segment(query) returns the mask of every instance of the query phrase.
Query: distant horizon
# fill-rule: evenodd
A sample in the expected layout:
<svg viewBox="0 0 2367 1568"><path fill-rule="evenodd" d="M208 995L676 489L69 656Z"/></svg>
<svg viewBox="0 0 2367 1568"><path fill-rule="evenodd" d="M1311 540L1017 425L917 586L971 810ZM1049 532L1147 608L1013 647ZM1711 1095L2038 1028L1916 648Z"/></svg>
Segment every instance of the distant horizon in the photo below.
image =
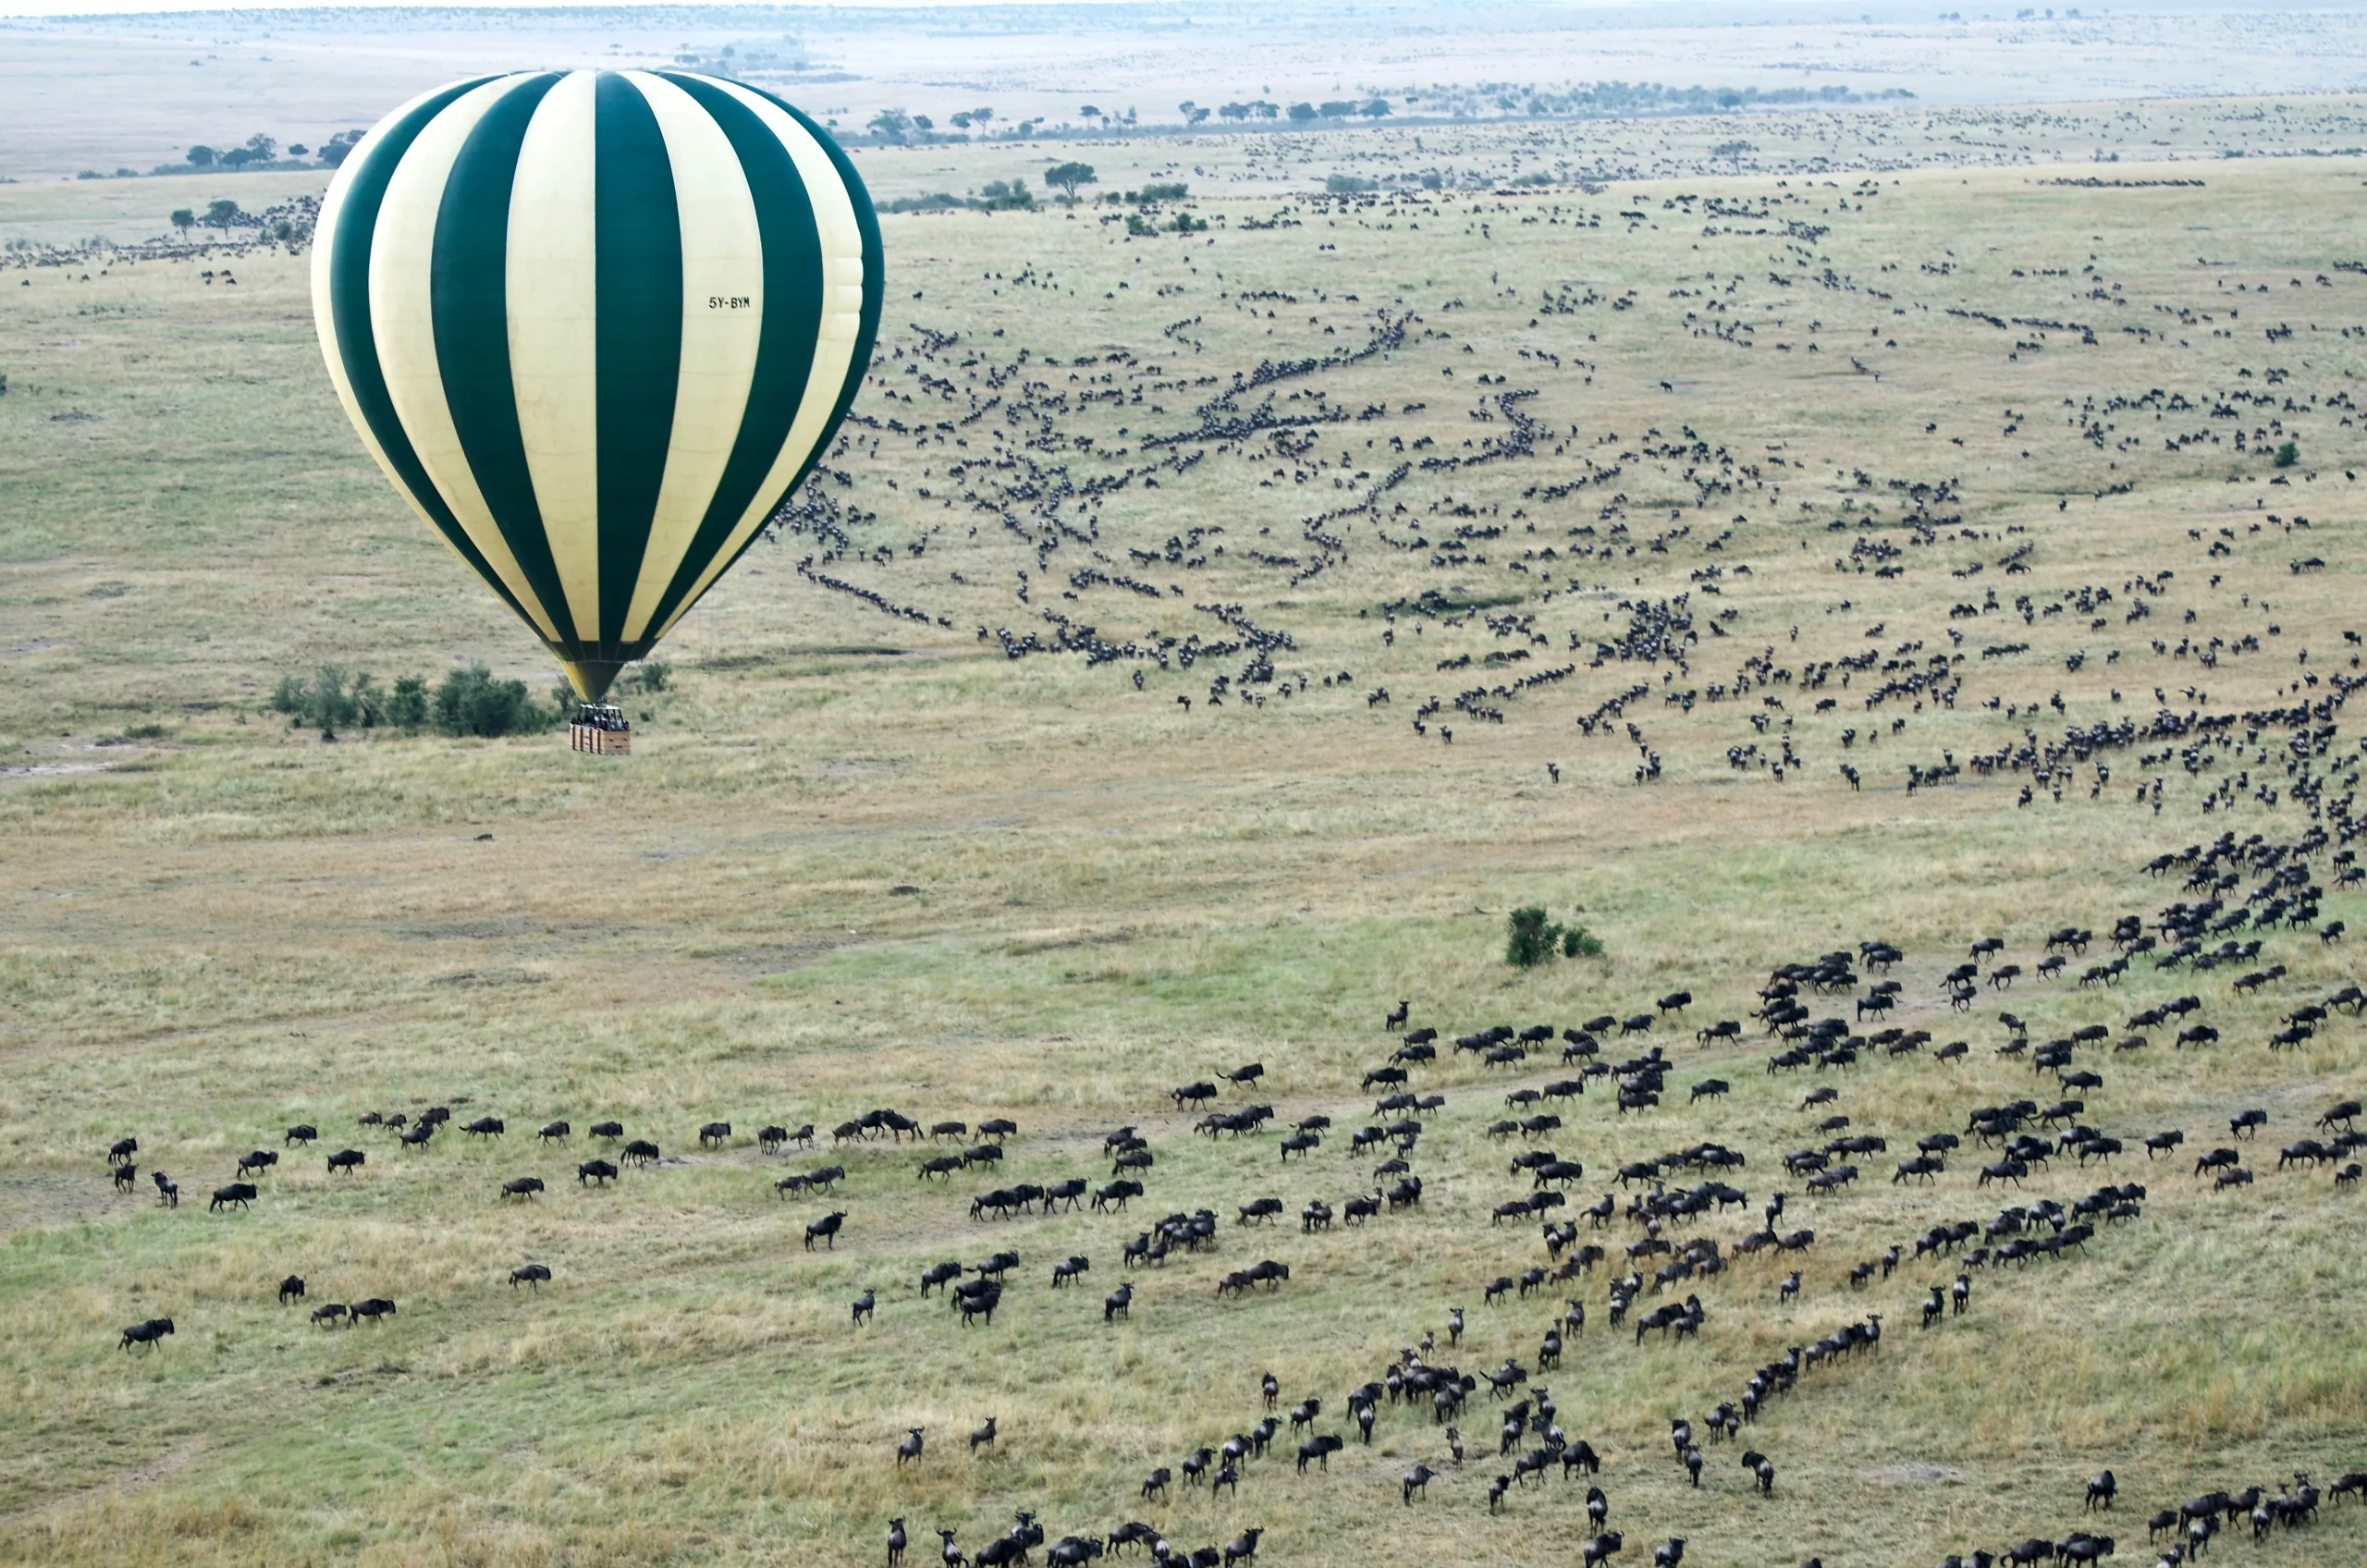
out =
<svg viewBox="0 0 2367 1568"><path fill-rule="evenodd" d="M416 6L376 0L352 5L325 4L318 0L258 0L226 6L217 0L0 0L0 18L18 20L80 20L135 16L216 14L233 16L262 11L388 11L459 9L492 11L580 10L736 9L726 0L709 6L691 0L662 0L655 6L639 0L434 0ZM758 0L765 6L807 11L1043 8L1021 0ZM1522 0L1544 8L1588 9L1707 7L1718 0ZM1124 9L1163 5L1166 0L1046 0L1051 6ZM1175 0L1165 8L1179 11L1194 9L1189 0Z"/></svg>
<svg viewBox="0 0 2367 1568"><path fill-rule="evenodd" d="M153 16L213 14L232 17L261 12L327 12L433 10L513 11L607 9L737 9L726 0L711 5L660 0L655 6L641 0L435 0L417 6L373 0L352 5L324 4L317 0L252 0L241 5L223 5L217 0L0 0L0 21L65 21ZM1500 0L1500 9L1515 6L1576 11L1693 10L1723 12L1717 25L1731 25L1734 12L1763 11L1770 21L1848 22L1864 18L1881 26L1932 21L1936 15L1921 6L1911 7L1885 0ZM916 11L1092 7L1116 10L1158 7L1184 13L1200 8L1190 0L760 0L766 7L819 12L837 10ZM2085 7L2091 19L2127 13L2254 10L2222 0L2122 0ZM2005 21L2019 0L1993 0L2000 14L1968 17L1968 21ZM2270 8L2307 12L2351 8L2339 4L2304 2ZM2046 19L2070 19L2081 6L2040 6ZM1422 0L1408 0L1405 8L1418 9Z"/></svg>

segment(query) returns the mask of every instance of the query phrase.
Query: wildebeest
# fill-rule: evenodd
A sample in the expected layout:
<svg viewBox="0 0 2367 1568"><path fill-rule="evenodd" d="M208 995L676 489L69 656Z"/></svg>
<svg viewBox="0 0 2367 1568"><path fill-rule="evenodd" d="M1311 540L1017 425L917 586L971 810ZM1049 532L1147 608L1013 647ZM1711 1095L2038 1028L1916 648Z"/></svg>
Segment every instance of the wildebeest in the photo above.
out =
<svg viewBox="0 0 2367 1568"><path fill-rule="evenodd" d="M546 1123L538 1130L537 1138L541 1142L564 1141L571 1135L570 1123L563 1119Z"/></svg>
<svg viewBox="0 0 2367 1568"><path fill-rule="evenodd" d="M618 1166L606 1159L595 1158L579 1163L578 1170L579 1184L594 1183L604 1184L619 1175Z"/></svg>
<svg viewBox="0 0 2367 1568"><path fill-rule="evenodd" d="M712 1121L702 1126L698 1133L698 1142L702 1147L719 1147L729 1141L732 1134L731 1123L725 1121Z"/></svg>
<svg viewBox="0 0 2367 1568"><path fill-rule="evenodd" d="M1295 1452L1297 1469L1302 1475L1310 1462L1316 1463L1320 1470L1328 1471L1328 1460L1330 1453L1344 1448L1344 1439L1337 1434L1324 1434L1312 1437L1298 1444Z"/></svg>
<svg viewBox="0 0 2367 1568"><path fill-rule="evenodd" d="M289 1144L309 1144L319 1136L316 1128L309 1124L296 1124L286 1129L283 1141L283 1147Z"/></svg>
<svg viewBox="0 0 2367 1568"><path fill-rule="evenodd" d="M529 1176L508 1181L503 1183L501 1193L502 1197L517 1196L531 1199L546 1189L542 1178Z"/></svg>
<svg viewBox="0 0 2367 1568"><path fill-rule="evenodd" d="M901 1469L906 1463L915 1463L921 1458L924 1448L924 1427L907 1428L908 1436L895 1446L895 1460L897 1468ZM950 1543L953 1531L940 1531L947 1540L948 1562L952 1560Z"/></svg>
<svg viewBox="0 0 2367 1568"><path fill-rule="evenodd" d="M502 1136L506 1130L502 1119L486 1115L471 1121L463 1127L464 1133L473 1136Z"/></svg>
<svg viewBox="0 0 2367 1568"><path fill-rule="evenodd" d="M242 1177L255 1171L266 1170L276 1166L279 1157L276 1151L257 1149L240 1157L237 1163L237 1174Z"/></svg>
<svg viewBox="0 0 2367 1568"><path fill-rule="evenodd" d="M1413 1494L1418 1490L1427 1495L1427 1486L1436 1474L1426 1465L1418 1463L1402 1477L1402 1501L1409 1507Z"/></svg>
<svg viewBox="0 0 2367 1568"><path fill-rule="evenodd" d="M840 1231L846 1215L846 1211L834 1211L804 1226L803 1250L811 1250L813 1241L818 1236L826 1241L826 1250L834 1250L835 1237Z"/></svg>
<svg viewBox="0 0 2367 1568"><path fill-rule="evenodd" d="M356 1325L366 1319L374 1325L384 1317L397 1315L396 1303L386 1298L369 1298L353 1304L350 1310L351 1321Z"/></svg>
<svg viewBox="0 0 2367 1568"><path fill-rule="evenodd" d="M1130 1309L1134 1289L1131 1282L1122 1283L1118 1290L1105 1296L1104 1310L1105 1324L1110 1322L1119 1317L1130 1317Z"/></svg>
<svg viewBox="0 0 2367 1568"><path fill-rule="evenodd" d="M553 1276L547 1266L537 1263L528 1263L512 1268L509 1273L509 1280L514 1291L517 1286L523 1283L538 1291L540 1283L549 1281Z"/></svg>
<svg viewBox="0 0 2367 1568"><path fill-rule="evenodd" d="M227 1205L235 1205L243 1209L257 1196L257 1189L253 1184L243 1182L233 1182L214 1190L209 1207L209 1212L220 1209Z"/></svg>
<svg viewBox="0 0 2367 1568"><path fill-rule="evenodd" d="M280 1281L277 1292L279 1304L285 1305L289 1300L300 1300L306 1295L306 1281L301 1276L288 1275Z"/></svg>
<svg viewBox="0 0 2367 1568"><path fill-rule="evenodd" d="M165 1337L176 1333L173 1320L167 1317L147 1320L122 1329L118 1349L128 1350L134 1344L142 1344L152 1348Z"/></svg>

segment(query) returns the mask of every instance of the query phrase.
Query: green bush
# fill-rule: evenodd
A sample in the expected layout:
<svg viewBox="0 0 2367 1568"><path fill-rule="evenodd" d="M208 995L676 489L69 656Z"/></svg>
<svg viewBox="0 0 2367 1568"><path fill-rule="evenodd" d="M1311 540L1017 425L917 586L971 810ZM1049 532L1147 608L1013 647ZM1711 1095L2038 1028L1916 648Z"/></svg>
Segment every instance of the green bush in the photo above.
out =
<svg viewBox="0 0 2367 1568"><path fill-rule="evenodd" d="M2294 467L2300 459L2300 450L2297 442L2287 440L2275 448L2273 460L2275 467L2281 469Z"/></svg>
<svg viewBox="0 0 2367 1568"><path fill-rule="evenodd" d="M434 704L435 725L448 734L492 738L546 729L557 721L553 711L534 703L522 680L497 681L485 667L477 666L450 671L435 690Z"/></svg>
<svg viewBox="0 0 2367 1568"><path fill-rule="evenodd" d="M497 681L483 666L452 671L433 690L423 676L399 677L390 692L378 686L367 671L348 677L340 667L328 664L308 677L289 674L279 680L271 702L274 710L289 716L290 728L317 728L325 740L336 740L339 729L389 726L417 732L432 724L448 734L493 737L549 728L564 712L563 704L548 709L534 702L522 681Z"/></svg>
<svg viewBox="0 0 2367 1568"><path fill-rule="evenodd" d="M425 679L416 676L398 678L386 708L387 722L409 730L419 730L427 724L429 695Z"/></svg>
<svg viewBox="0 0 2367 1568"><path fill-rule="evenodd" d="M1148 183L1143 186L1138 193L1139 201L1146 202L1184 200L1188 194L1188 185L1185 181Z"/></svg>
<svg viewBox="0 0 2367 1568"><path fill-rule="evenodd" d="M1513 910L1508 918L1507 962L1516 967L1528 968L1551 960L1557 949L1566 957L1595 956L1603 952L1603 943L1582 925L1574 923L1566 927L1551 923L1545 908L1534 906Z"/></svg>
<svg viewBox="0 0 2367 1568"><path fill-rule="evenodd" d="M1545 908L1533 906L1513 910L1508 920L1507 962L1516 967L1532 967L1550 959L1561 934L1559 927L1550 925Z"/></svg>

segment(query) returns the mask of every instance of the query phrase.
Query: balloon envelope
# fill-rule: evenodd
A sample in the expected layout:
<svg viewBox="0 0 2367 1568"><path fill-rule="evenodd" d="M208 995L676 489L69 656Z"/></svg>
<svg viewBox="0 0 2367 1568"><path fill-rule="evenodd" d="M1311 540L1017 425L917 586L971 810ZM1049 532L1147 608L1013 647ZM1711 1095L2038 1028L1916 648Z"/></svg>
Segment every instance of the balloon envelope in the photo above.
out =
<svg viewBox="0 0 2367 1568"><path fill-rule="evenodd" d="M419 512L556 653L583 697L597 699L625 663L644 655L738 557L828 447L867 367L882 301L880 231L868 195L846 154L800 111L743 83L679 72L590 71L518 73L450 84L402 106L367 134L339 168L321 212L312 277L316 325L333 384L365 446Z"/></svg>

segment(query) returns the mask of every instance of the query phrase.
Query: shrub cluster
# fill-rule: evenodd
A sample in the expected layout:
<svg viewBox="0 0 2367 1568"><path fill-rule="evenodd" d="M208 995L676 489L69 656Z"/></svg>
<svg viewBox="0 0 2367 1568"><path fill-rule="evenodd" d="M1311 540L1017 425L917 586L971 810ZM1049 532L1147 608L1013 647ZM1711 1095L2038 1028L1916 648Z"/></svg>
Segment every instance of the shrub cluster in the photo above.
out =
<svg viewBox="0 0 2367 1568"><path fill-rule="evenodd" d="M1585 925L1574 922L1566 926L1551 924L1545 908L1533 906L1514 910L1508 919L1507 962L1517 967L1529 968L1551 959L1557 951L1567 957L1600 955L1604 946Z"/></svg>
<svg viewBox="0 0 2367 1568"><path fill-rule="evenodd" d="M382 687L367 671L348 675L339 666L325 665L309 677L291 674L282 678L272 699L274 710L288 715L291 728L319 728L325 739L335 739L339 729L388 728L416 732L432 728L447 734L491 738L547 729L564 720L570 702L563 688L555 688L549 704L535 700L523 681L497 680L480 665L453 670L434 685L421 676L398 677L391 688Z"/></svg>

